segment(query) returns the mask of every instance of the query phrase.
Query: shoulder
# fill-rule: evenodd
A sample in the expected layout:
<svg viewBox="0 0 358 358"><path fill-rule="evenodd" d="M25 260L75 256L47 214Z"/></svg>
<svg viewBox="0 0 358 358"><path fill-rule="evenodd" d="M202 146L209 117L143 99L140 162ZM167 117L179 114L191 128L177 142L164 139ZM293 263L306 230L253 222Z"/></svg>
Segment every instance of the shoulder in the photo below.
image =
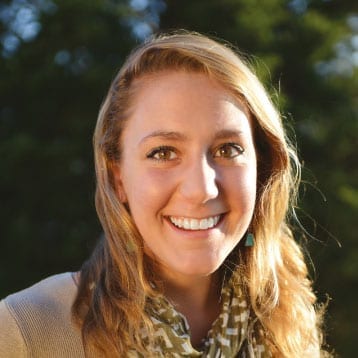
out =
<svg viewBox="0 0 358 358"><path fill-rule="evenodd" d="M71 273L63 273L49 277L37 283L30 287L16 293L8 296L5 300L9 307L16 312L20 313L25 311L30 312L37 312L43 315L51 313L51 315L57 312L63 313L63 310L70 308L77 292L77 288Z"/></svg>
<svg viewBox="0 0 358 358"><path fill-rule="evenodd" d="M11 358L22 357L26 357L26 346L21 333L17 324L10 312L4 300L0 302L0 357L7 357Z"/></svg>
<svg viewBox="0 0 358 358"><path fill-rule="evenodd" d="M0 304L0 353L2 353L3 347L8 347L8 349L16 343L23 350L18 352L16 357L27 356L25 355L40 357L67 357L76 356L81 357L83 353L82 343L80 330L72 323L71 316L71 308L77 292L77 287L71 273L65 273L50 277L26 289L5 298Z"/></svg>

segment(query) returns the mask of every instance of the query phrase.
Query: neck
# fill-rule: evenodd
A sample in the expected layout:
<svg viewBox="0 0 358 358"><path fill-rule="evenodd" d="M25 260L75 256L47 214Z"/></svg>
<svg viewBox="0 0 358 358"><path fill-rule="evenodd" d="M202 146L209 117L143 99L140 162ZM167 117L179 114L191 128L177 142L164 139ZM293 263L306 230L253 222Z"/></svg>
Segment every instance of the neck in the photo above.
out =
<svg viewBox="0 0 358 358"><path fill-rule="evenodd" d="M198 309L205 309L212 299L216 297L219 301L219 295L217 275L213 273L213 275L202 277L190 277L183 280L164 280L164 294L178 309L189 306L193 306Z"/></svg>
<svg viewBox="0 0 358 358"><path fill-rule="evenodd" d="M200 346L202 339L206 337L207 333L210 329L214 320L218 317L221 306L220 302L221 284L221 278L218 272L208 276L192 277L169 276L167 275L163 277L164 289L164 293L167 299L172 303L176 310L183 314L186 318L190 327L191 333L191 340L194 347Z"/></svg>

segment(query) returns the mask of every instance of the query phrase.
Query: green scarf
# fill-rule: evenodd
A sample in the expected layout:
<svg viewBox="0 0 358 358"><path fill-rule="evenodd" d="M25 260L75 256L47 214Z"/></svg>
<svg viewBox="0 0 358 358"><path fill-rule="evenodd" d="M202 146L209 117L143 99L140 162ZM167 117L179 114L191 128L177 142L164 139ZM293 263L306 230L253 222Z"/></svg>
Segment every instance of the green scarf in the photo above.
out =
<svg viewBox="0 0 358 358"><path fill-rule="evenodd" d="M154 325L157 344L154 348L154 357L206 357L210 358L223 357L248 357L262 358L271 357L270 353L263 343L259 342L258 335L250 333L255 322L250 316L250 310L242 290L238 273L234 272L228 282L223 286L221 294L222 310L219 316L214 322L205 340L200 351L192 347L190 339L190 329L186 318L179 312L163 297L151 301L147 308ZM128 357L142 357L137 353L131 352ZM145 334L143 334L143 339L146 339Z"/></svg>

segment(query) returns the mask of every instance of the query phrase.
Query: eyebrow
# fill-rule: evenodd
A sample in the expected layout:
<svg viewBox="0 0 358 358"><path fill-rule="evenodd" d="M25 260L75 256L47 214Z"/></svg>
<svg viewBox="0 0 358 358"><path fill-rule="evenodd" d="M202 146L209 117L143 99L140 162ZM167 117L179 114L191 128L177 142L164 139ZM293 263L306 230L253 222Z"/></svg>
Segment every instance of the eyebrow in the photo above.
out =
<svg viewBox="0 0 358 358"><path fill-rule="evenodd" d="M140 140L140 144L144 142L149 139L154 138L168 139L171 140L184 141L188 139L184 134L177 132L171 131L167 131L157 130L159 131L155 131L147 135Z"/></svg>
<svg viewBox="0 0 358 358"><path fill-rule="evenodd" d="M147 135L140 140L139 144L141 144L146 141L152 138L158 138L170 140L180 141L184 141L188 140L188 137L180 132L170 131L157 130ZM221 130L215 134L215 139L225 139L242 136L243 132L239 130L223 129Z"/></svg>
<svg viewBox="0 0 358 358"><path fill-rule="evenodd" d="M240 136L244 133L240 130L234 130L228 129L225 129L221 130L215 134L215 139L226 139Z"/></svg>

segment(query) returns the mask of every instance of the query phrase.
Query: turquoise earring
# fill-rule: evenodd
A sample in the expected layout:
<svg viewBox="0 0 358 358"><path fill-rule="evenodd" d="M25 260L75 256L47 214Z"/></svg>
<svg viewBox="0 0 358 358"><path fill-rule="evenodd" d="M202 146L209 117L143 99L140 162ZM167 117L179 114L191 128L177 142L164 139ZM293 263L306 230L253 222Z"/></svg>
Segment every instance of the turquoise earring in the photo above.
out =
<svg viewBox="0 0 358 358"><path fill-rule="evenodd" d="M254 235L251 233L247 233L246 236L244 246L246 247L250 247L254 246Z"/></svg>

